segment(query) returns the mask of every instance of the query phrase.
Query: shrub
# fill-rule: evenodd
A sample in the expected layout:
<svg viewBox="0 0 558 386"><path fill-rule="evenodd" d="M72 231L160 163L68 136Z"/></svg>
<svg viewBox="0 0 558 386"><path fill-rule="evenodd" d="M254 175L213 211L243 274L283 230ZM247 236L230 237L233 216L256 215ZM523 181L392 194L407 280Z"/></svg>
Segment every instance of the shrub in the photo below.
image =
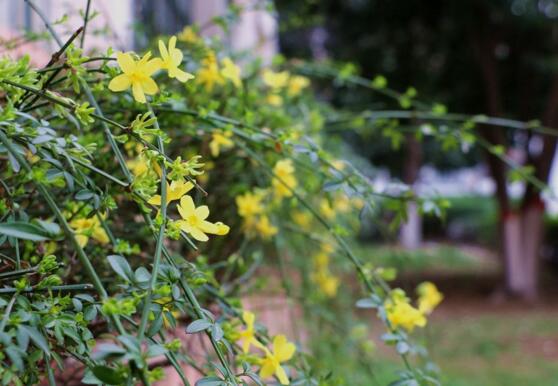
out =
<svg viewBox="0 0 558 386"><path fill-rule="evenodd" d="M268 272L277 272L287 296L312 309L320 308L326 314L340 292L364 292L356 307L375 309L387 332L381 338L401 355L404 367L398 376L401 384L437 384L436 375L425 349L413 341L411 332L426 325L426 317L442 298L431 283L421 287L416 307L400 289L391 290L385 281L393 274L361 261L351 250L346 240L357 230L359 218L366 218L379 206L387 206L403 220L406 200L419 199L406 190L399 194L378 194L363 174L348 162L339 160L321 146L323 119L335 110L312 95L309 78L286 71L290 64L280 61L273 69L261 67L257 61L247 61L241 70L234 56L217 42L203 39L191 28L177 37L162 37L152 51L140 56L133 52L87 56L73 42L77 33L61 46L44 69L31 68L28 58L0 61L0 151L1 161L0 239L2 264L0 298L2 313L0 325L0 374L4 384L34 384L45 378L53 385L55 367L63 369L70 357L85 365L84 384L150 383L163 375L153 364L153 358L164 356L188 385L182 366L186 364L201 373L200 385L235 385L251 379L258 384L274 376L280 383L325 384L334 380L305 349L288 341L282 333L271 337L252 312L243 308L241 298L251 295L267 296L266 288L278 284ZM171 333L185 324L188 334L205 334L209 343L205 357L193 357ZM367 338L366 330L352 328L348 314L326 317L340 337L357 342ZM342 280L347 280L356 273L360 284L341 289ZM359 347L369 353L370 344Z"/></svg>

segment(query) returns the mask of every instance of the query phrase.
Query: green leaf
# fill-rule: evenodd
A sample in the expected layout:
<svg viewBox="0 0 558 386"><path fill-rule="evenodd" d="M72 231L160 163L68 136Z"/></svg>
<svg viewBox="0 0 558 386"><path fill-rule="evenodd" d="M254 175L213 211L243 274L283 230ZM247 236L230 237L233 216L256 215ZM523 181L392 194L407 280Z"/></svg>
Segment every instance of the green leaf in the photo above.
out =
<svg viewBox="0 0 558 386"><path fill-rule="evenodd" d="M126 259L119 255L110 255L106 258L108 258L109 263L114 271L120 276L124 279L129 282L134 282L134 274Z"/></svg>
<svg viewBox="0 0 558 386"><path fill-rule="evenodd" d="M225 381L219 378L214 376L209 376L211 377L206 377L198 380L195 385L196 386L217 386L226 385Z"/></svg>
<svg viewBox="0 0 558 386"><path fill-rule="evenodd" d="M205 319L198 319L189 324L186 329L186 332L191 334L199 332L205 330L213 325L212 324L211 322Z"/></svg>
<svg viewBox="0 0 558 386"><path fill-rule="evenodd" d="M9 222L7 223L0 223L0 234L2 234L13 237L25 240L36 241L42 241L51 239L50 235L42 228L36 225L26 222Z"/></svg>
<svg viewBox="0 0 558 386"><path fill-rule="evenodd" d="M403 355L409 352L410 348L409 344L404 341L399 341L396 345L396 350L399 354Z"/></svg>
<svg viewBox="0 0 558 386"><path fill-rule="evenodd" d="M378 304L378 300L370 297L369 298L365 298L361 299L356 302L356 307L359 308L376 308L381 305L381 299L379 303Z"/></svg>
<svg viewBox="0 0 558 386"><path fill-rule="evenodd" d="M92 371L96 378L97 378L104 383L111 385L118 385L122 384L125 380L126 376L119 371L113 368L106 366L102 365L98 365L94 367L93 366Z"/></svg>
<svg viewBox="0 0 558 386"><path fill-rule="evenodd" d="M49 347L47 341L43 335L34 327L29 326L25 325L21 325L17 328L24 331L23 333L27 333L35 345L41 349L42 351L48 355L50 355Z"/></svg>

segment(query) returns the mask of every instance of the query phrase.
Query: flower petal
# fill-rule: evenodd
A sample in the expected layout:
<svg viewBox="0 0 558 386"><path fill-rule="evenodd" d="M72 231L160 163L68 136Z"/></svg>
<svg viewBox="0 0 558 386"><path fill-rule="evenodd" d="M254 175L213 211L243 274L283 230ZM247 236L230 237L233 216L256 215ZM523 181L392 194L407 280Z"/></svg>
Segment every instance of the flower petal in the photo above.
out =
<svg viewBox="0 0 558 386"><path fill-rule="evenodd" d="M148 76L152 75L155 72L162 68L163 64L163 61L159 58L155 58L151 60L150 60L143 65L142 68L142 72L143 72Z"/></svg>
<svg viewBox="0 0 558 386"><path fill-rule="evenodd" d="M169 77L174 78L183 83L187 82L189 80L194 78L194 75L191 74L181 70L177 68L173 68L169 70Z"/></svg>
<svg viewBox="0 0 558 386"><path fill-rule="evenodd" d="M272 361L268 359L264 359L263 365L262 366L260 370L260 377L263 378L268 378L274 374L275 372L275 367Z"/></svg>
<svg viewBox="0 0 558 386"><path fill-rule="evenodd" d="M192 227L191 231L189 233L193 238L199 241L206 242L204 241L208 241L209 238L208 237L205 233L198 228L196 228Z"/></svg>
<svg viewBox="0 0 558 386"><path fill-rule="evenodd" d="M159 195L155 195L149 199L148 202L148 203L152 205L159 206L161 205L161 196Z"/></svg>
<svg viewBox="0 0 558 386"><path fill-rule="evenodd" d="M146 95L152 95L156 94L159 90L159 89L155 81L151 78L147 78L141 82L141 85Z"/></svg>
<svg viewBox="0 0 558 386"><path fill-rule="evenodd" d="M134 98L137 102L142 103L146 103L146 100L144 92L141 84L137 82L133 82L135 83L132 83L132 90Z"/></svg>
<svg viewBox="0 0 558 386"><path fill-rule="evenodd" d="M136 63L133 58L131 54L129 53L118 52L116 55L117 55L117 62L121 69L124 73L128 73L134 71L136 67Z"/></svg>
<svg viewBox="0 0 558 386"><path fill-rule="evenodd" d="M186 195L184 195L180 200L180 205L178 206L178 210L182 218L185 219L189 216L193 214L195 210L195 206L193 200L190 196Z"/></svg>
<svg viewBox="0 0 558 386"><path fill-rule="evenodd" d="M197 217L198 217L202 220L205 220L209 215L209 208L205 205L204 205L195 209L195 213Z"/></svg>
<svg viewBox="0 0 558 386"><path fill-rule="evenodd" d="M282 385L289 385L290 383L287 375L285 371L282 366L277 366L276 371L275 369L275 374L279 380Z"/></svg>
<svg viewBox="0 0 558 386"><path fill-rule="evenodd" d="M169 52L172 62L177 66L182 62L183 58L183 54L181 50L177 49L173 49Z"/></svg>
<svg viewBox="0 0 558 386"><path fill-rule="evenodd" d="M113 78L110 82L108 86L110 90L116 92L123 91L127 89L131 86L131 80L129 76L125 74L121 74Z"/></svg>
<svg viewBox="0 0 558 386"><path fill-rule="evenodd" d="M166 61L169 55L164 43L162 40L158 40L158 45L161 57L164 60L162 61Z"/></svg>
<svg viewBox="0 0 558 386"><path fill-rule="evenodd" d="M287 361L292 358L296 350L296 346L292 343L288 342L287 338L283 335L279 335L274 338L273 343L273 351L276 357L279 362L283 362Z"/></svg>

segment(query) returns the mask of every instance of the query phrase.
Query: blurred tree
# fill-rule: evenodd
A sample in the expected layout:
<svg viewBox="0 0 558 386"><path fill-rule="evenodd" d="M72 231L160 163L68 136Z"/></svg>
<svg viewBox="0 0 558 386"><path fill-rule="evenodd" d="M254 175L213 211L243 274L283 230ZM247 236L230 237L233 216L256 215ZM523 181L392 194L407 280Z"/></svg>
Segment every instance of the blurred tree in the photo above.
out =
<svg viewBox="0 0 558 386"><path fill-rule="evenodd" d="M444 0L395 2L376 0L281 0L277 5L283 21L282 50L286 55L312 57L314 49L305 48L317 40L331 59L357 62L364 75L385 74L393 88L404 90L411 84L421 92L419 97L446 103L451 111L488 114L526 120L537 119L549 127L558 127L558 65L557 61L558 27L558 2L554 0L478 0L463 2L448 2ZM541 192L531 185L527 187L518 201L512 200L508 190L508 168L495 157L487 153L484 157L496 187L495 194L499 204L501 252L506 269L505 282L510 292L532 300L537 296L538 266L544 210ZM508 130L501 128L479 126L479 134L493 145L502 146L508 155L519 155L520 162L540 180L547 182L556 149L556 136ZM357 107L379 105L373 95L351 91L351 95L336 94L339 103ZM382 155L383 162L397 160L392 165L396 170L402 167L401 156L392 152L390 157L384 158L377 142L375 146L361 141L358 148L368 148L366 152L372 161L378 161L378 154ZM428 148L423 152L427 161L430 156L438 166L448 167L446 155ZM470 162L471 158L458 158L457 163Z"/></svg>

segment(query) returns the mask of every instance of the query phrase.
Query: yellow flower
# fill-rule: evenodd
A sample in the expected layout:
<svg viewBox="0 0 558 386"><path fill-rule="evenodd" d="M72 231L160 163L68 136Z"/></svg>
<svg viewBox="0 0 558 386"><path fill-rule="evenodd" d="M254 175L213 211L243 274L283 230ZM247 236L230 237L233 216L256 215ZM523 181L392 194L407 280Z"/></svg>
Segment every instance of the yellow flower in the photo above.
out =
<svg viewBox="0 0 558 386"><path fill-rule="evenodd" d="M410 304L408 299L402 294L395 291L393 297L385 302L385 306L387 317L393 329L401 327L409 332L413 331L415 327L424 327L427 321L424 315L421 311Z"/></svg>
<svg viewBox="0 0 558 386"><path fill-rule="evenodd" d="M160 53L162 60L161 68L167 70L169 78L175 78L181 82L185 82L195 77L191 74L186 72L178 68L181 63L183 59L183 55L182 51L176 48L176 42L177 38L173 36L169 39L168 50L165 46L163 41L159 40L158 44Z"/></svg>
<svg viewBox="0 0 558 386"><path fill-rule="evenodd" d="M266 102L270 105L276 107L278 107L283 105L283 99L280 95L274 94L269 94L266 98Z"/></svg>
<svg viewBox="0 0 558 386"><path fill-rule="evenodd" d="M191 181L186 182L182 180L183 181L172 181L170 186L167 181L166 198L166 205L175 200L179 200L188 192L195 186ZM157 206L161 206L161 196L157 194L149 199L148 203Z"/></svg>
<svg viewBox="0 0 558 386"><path fill-rule="evenodd" d="M178 35L178 40L182 41L187 43L194 44L198 42L200 38L191 26L186 26Z"/></svg>
<svg viewBox="0 0 558 386"><path fill-rule="evenodd" d="M151 52L146 53L139 61L135 61L131 54L119 52L117 55L117 61L123 73L112 79L108 86L111 91L119 92L124 91L131 87L134 98L137 102L146 103L146 99L145 94L150 95L155 95L158 91L158 86L151 77L153 73L160 69L162 61L159 58L151 59Z"/></svg>
<svg viewBox="0 0 558 386"><path fill-rule="evenodd" d="M311 278L314 283L318 285L323 294L330 298L336 296L338 289L340 283L338 278L330 274L328 270L319 270L315 272L311 275Z"/></svg>
<svg viewBox="0 0 558 386"><path fill-rule="evenodd" d="M322 215L328 220L332 220L335 216L335 211L331 206L328 200L324 198L320 200L319 206L319 210Z"/></svg>
<svg viewBox="0 0 558 386"><path fill-rule="evenodd" d="M311 277L312 282L316 284L320 289L322 293L328 297L334 297L337 293L338 288L340 283L339 279L330 273L329 264L330 257L329 256L334 250L330 244L322 244L322 248L313 258L314 271Z"/></svg>
<svg viewBox="0 0 558 386"><path fill-rule="evenodd" d="M248 192L235 198L236 204L238 208L238 214L242 217L246 218L250 218L263 213L264 209L263 204L262 206L263 194L260 192L252 193Z"/></svg>
<svg viewBox="0 0 558 386"><path fill-rule="evenodd" d="M162 170L160 166L157 162L150 160L142 154L133 159L126 161L126 164L136 178L148 172L153 171L160 177L162 176Z"/></svg>
<svg viewBox="0 0 558 386"><path fill-rule="evenodd" d="M217 226L214 234L219 235L225 235L229 233L230 229L230 227L225 224L221 222L217 222L213 225Z"/></svg>
<svg viewBox="0 0 558 386"><path fill-rule="evenodd" d="M292 218L295 224L296 224L303 229L307 229L311 226L312 218L310 214L306 212L302 211L297 211L293 213L292 214Z"/></svg>
<svg viewBox="0 0 558 386"><path fill-rule="evenodd" d="M212 53L202 61L202 66L197 75L197 82L205 86L206 91L211 92L216 84L220 85L224 84L225 81L220 72L215 55Z"/></svg>
<svg viewBox="0 0 558 386"><path fill-rule="evenodd" d="M291 159L285 159L277 162L273 168L273 172L276 178L273 179L272 184L274 188L275 193L278 198L288 197L292 196L292 191L297 185L297 181L294 175L295 170Z"/></svg>
<svg viewBox="0 0 558 386"><path fill-rule="evenodd" d="M421 312L425 314L430 314L434 309L443 299L443 295L432 282L422 282L417 288L417 292L419 295L418 303L418 307Z"/></svg>
<svg viewBox="0 0 558 386"><path fill-rule="evenodd" d="M231 81L235 87L239 88L242 86L241 77L240 79L241 72L240 67L235 64L230 58L227 57L222 60L223 67L221 71L221 75L226 79Z"/></svg>
<svg viewBox="0 0 558 386"><path fill-rule="evenodd" d="M108 236L106 232L102 226L97 216L94 216L90 218L85 218L75 219L70 222L70 226L74 229L78 243L82 248L86 245L90 237L96 240L102 244L106 244L110 241Z"/></svg>
<svg viewBox="0 0 558 386"><path fill-rule="evenodd" d="M314 264L317 269L321 269L328 268L329 264L329 255L325 252L320 252L314 256Z"/></svg>
<svg viewBox="0 0 558 386"><path fill-rule="evenodd" d="M340 213L346 213L350 212L352 208L351 201L345 194L342 193L337 196L333 202L334 210Z"/></svg>
<svg viewBox="0 0 558 386"><path fill-rule="evenodd" d="M263 72L262 76L264 84L265 84L275 90L281 89L286 86L289 79L290 74L286 71L280 72L275 72L266 68Z"/></svg>
<svg viewBox="0 0 558 386"><path fill-rule="evenodd" d="M222 148L223 150L232 148L234 146L234 142L230 139L233 135L232 131L227 131L223 132L221 131L216 132L212 133L212 139L209 144L211 155L214 157L218 157Z"/></svg>
<svg viewBox="0 0 558 386"><path fill-rule="evenodd" d="M288 83L287 94L292 97L298 95L304 88L308 87L310 83L309 79L303 76L302 76L295 75L290 78Z"/></svg>
<svg viewBox="0 0 558 386"><path fill-rule="evenodd" d="M263 239L268 239L276 234L277 234L278 230L270 221L268 217L264 215L262 215L256 221L254 225L256 230Z"/></svg>
<svg viewBox="0 0 558 386"><path fill-rule="evenodd" d="M336 249L335 245L331 243L322 243L321 246L321 251L326 254L332 254Z"/></svg>
<svg viewBox="0 0 558 386"><path fill-rule="evenodd" d="M242 344L242 348L244 353L248 353L249 349L252 344L258 347L262 346L258 341L255 336L254 321L255 323L255 316L252 312L244 311L242 315L242 318L246 325L246 329L239 333L239 339L243 340Z"/></svg>
<svg viewBox="0 0 558 386"><path fill-rule="evenodd" d="M127 167L131 170L132 174L137 177L143 174L149 170L149 166L148 163L144 157L138 156L137 158L130 160L129 159L126 163Z"/></svg>
<svg viewBox="0 0 558 386"><path fill-rule="evenodd" d="M281 363L290 360L293 356L296 350L296 346L292 343L288 341L284 335L276 335L273 340L273 352L264 347L265 356L260 363L261 364L260 375L263 378L267 378L273 375L276 376L282 385L289 385L289 380L285 371L281 365Z"/></svg>
<svg viewBox="0 0 558 386"><path fill-rule="evenodd" d="M178 211L183 220L179 220L179 226L181 230L191 235L195 239L199 241L206 241L210 238L205 234L217 234L223 231L223 228L205 220L209 215L209 211L208 207L204 205L199 207L196 207L191 196L185 195L180 199L180 203L178 206Z"/></svg>
<svg viewBox="0 0 558 386"><path fill-rule="evenodd" d="M337 170L342 171L344 170L346 165L344 160L339 159L331 162L332 166Z"/></svg>

